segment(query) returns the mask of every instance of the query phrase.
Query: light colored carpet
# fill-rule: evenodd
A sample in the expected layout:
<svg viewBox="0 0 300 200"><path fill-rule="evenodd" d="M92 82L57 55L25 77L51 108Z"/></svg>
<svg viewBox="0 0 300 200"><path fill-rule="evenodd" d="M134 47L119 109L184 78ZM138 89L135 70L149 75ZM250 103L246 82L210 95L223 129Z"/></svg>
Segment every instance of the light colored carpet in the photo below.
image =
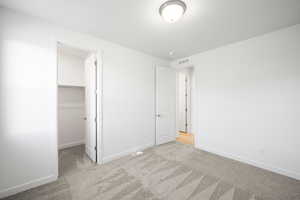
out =
<svg viewBox="0 0 300 200"><path fill-rule="evenodd" d="M197 149L191 146L173 142L171 143L147 149L143 155L139 156L127 156L109 163L99 166L92 164L84 153L84 146L67 149L60 152L60 178L56 182L43 186L18 194L6 199L29 200L98 200L272 200L300 200L300 181L283 176L245 164L208 153Z"/></svg>

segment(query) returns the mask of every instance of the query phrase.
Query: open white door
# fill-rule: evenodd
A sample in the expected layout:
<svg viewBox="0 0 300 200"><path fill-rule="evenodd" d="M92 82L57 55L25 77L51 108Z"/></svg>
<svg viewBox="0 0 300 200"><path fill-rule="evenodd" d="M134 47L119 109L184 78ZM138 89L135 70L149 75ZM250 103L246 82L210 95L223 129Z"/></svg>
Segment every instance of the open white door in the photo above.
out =
<svg viewBox="0 0 300 200"><path fill-rule="evenodd" d="M85 143L86 153L92 161L96 162L97 160L97 105L97 92L96 94L97 88L97 58L95 55L91 55L86 59L85 64L85 97L86 107L85 105L86 113L86 132Z"/></svg>
<svg viewBox="0 0 300 200"><path fill-rule="evenodd" d="M157 145L165 143L172 141L175 141L176 135L176 79L176 75L175 70L169 67L159 67L159 65L156 69L156 143Z"/></svg>

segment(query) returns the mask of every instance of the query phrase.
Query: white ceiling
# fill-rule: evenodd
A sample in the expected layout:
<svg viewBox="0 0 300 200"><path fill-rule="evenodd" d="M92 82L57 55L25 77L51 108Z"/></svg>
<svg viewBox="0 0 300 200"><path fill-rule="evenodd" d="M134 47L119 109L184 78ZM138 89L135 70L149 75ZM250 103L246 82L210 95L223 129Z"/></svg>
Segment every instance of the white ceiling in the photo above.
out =
<svg viewBox="0 0 300 200"><path fill-rule="evenodd" d="M90 34L138 50L160 57L170 59L180 58L211 49L230 43L242 40L281 28L300 23L300 0L185 0L188 7L185 16L179 21L173 24L169 24L163 21L158 13L159 6L166 0L0 0L0 5L32 15L37 16L70 29ZM173 56L168 55L170 51L174 52Z"/></svg>

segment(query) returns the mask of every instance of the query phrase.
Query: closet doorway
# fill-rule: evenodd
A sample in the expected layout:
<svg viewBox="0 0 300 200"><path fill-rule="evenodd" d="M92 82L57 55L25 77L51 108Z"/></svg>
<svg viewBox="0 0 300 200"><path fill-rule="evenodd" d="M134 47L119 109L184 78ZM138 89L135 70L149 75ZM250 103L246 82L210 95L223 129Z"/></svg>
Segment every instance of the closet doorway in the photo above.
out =
<svg viewBox="0 0 300 200"><path fill-rule="evenodd" d="M79 49L58 42L57 49L58 77L57 81L58 89L58 137L59 159L59 168L60 174L65 174L71 170L75 170L85 165L89 165L93 163L101 163L101 123L101 92L101 75L102 69L101 54L96 52Z"/></svg>

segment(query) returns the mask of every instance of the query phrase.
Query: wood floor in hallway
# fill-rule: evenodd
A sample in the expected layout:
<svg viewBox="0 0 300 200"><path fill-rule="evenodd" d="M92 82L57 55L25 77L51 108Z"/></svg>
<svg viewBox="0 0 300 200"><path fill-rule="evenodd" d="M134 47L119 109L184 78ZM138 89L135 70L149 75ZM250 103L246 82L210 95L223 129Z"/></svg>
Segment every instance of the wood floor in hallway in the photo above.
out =
<svg viewBox="0 0 300 200"><path fill-rule="evenodd" d="M194 136L192 134L183 132L179 132L179 135L176 139L176 141L184 144L192 144L193 146L194 142Z"/></svg>

